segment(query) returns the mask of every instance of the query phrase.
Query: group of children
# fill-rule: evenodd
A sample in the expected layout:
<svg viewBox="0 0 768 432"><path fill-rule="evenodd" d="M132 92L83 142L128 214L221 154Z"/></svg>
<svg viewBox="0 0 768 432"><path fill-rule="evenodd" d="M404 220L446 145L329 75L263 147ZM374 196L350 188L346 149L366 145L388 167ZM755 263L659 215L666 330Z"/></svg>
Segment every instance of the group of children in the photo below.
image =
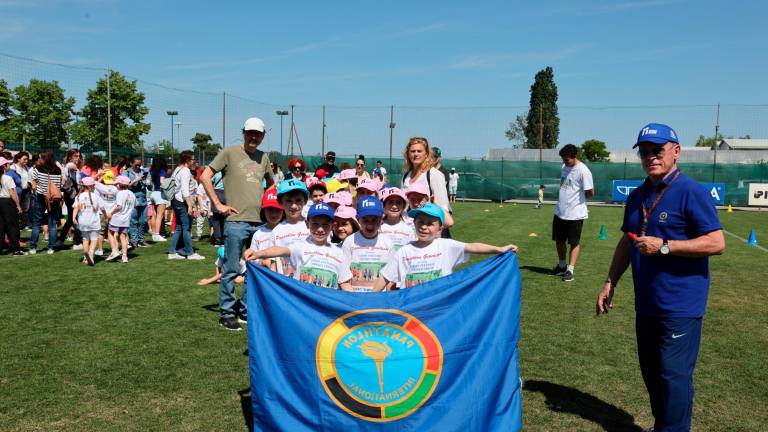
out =
<svg viewBox="0 0 768 432"><path fill-rule="evenodd" d="M451 274L454 267L466 262L472 253L485 254L502 253L509 250L516 251L517 247L512 244L499 247L480 243L466 243L440 237L449 214L431 202L428 186L415 181L407 191L365 178L354 187L348 184L334 185L334 191L329 193L328 183L310 176L306 181L288 179L267 190L262 201L261 216L264 223L254 235L250 246L243 255L243 259L257 262L285 275L317 286L359 292L371 292L405 288Z"/></svg>

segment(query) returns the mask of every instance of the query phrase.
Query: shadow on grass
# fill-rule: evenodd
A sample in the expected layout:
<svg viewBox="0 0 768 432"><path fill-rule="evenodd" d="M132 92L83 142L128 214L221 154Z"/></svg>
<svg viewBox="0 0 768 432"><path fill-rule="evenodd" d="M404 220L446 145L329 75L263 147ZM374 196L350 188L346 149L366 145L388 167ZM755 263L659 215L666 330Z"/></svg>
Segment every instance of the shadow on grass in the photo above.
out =
<svg viewBox="0 0 768 432"><path fill-rule="evenodd" d="M530 271L536 273L548 275L552 273L552 268L548 268L533 266L521 266L520 269Z"/></svg>
<svg viewBox="0 0 768 432"><path fill-rule="evenodd" d="M545 381L529 380L524 383L523 389L532 392L541 392L545 397L545 403L550 410L558 412L571 413L598 424L607 432L643 431L641 427L635 425L633 416L621 409L589 394L576 389Z"/></svg>
<svg viewBox="0 0 768 432"><path fill-rule="evenodd" d="M242 414L247 427L249 432L252 432L254 429L253 414L252 407L251 388L241 390L237 392L240 398Z"/></svg>
<svg viewBox="0 0 768 432"><path fill-rule="evenodd" d="M202 308L211 312L219 312L219 304L217 303L215 304L203 305Z"/></svg>

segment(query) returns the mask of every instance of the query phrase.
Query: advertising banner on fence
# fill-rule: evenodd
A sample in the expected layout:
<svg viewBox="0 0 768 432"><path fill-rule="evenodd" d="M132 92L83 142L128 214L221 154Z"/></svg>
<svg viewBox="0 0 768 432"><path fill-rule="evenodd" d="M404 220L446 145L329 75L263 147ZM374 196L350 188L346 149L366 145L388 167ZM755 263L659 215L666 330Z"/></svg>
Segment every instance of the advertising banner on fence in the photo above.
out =
<svg viewBox="0 0 768 432"><path fill-rule="evenodd" d="M644 182L641 180L614 180L612 183L612 202L626 202L628 195ZM715 205L725 205L725 183L700 183L709 191Z"/></svg>
<svg viewBox="0 0 768 432"><path fill-rule="evenodd" d="M381 293L360 293L321 288L294 280L249 262L247 276L248 342L254 431L424 431L453 430L466 432L517 431L522 430L522 400L518 361L521 279L516 255L509 252L486 260L455 273L411 288Z"/></svg>
<svg viewBox="0 0 768 432"><path fill-rule="evenodd" d="M768 207L768 183L749 183L748 204L750 206L764 206Z"/></svg>

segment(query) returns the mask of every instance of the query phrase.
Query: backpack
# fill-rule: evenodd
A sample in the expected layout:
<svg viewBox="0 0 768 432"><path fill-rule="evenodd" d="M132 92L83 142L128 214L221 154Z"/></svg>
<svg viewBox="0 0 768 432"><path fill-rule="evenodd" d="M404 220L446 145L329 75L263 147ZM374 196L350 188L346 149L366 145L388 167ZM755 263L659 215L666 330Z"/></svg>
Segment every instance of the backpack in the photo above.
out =
<svg viewBox="0 0 768 432"><path fill-rule="evenodd" d="M68 175L64 177L61 188L61 192L66 195L66 197L70 199L74 199L78 193L77 183L74 177L77 174L71 170Z"/></svg>
<svg viewBox="0 0 768 432"><path fill-rule="evenodd" d="M62 199L62 195L61 191L58 186L55 185L49 177L47 187L47 191L45 196L48 208L50 210L52 206L56 205L60 206Z"/></svg>
<svg viewBox="0 0 768 432"><path fill-rule="evenodd" d="M175 177L178 171L178 168L176 168L171 176L163 179L160 183L160 189L161 195L164 200L169 201L173 200L175 195L177 191L177 185Z"/></svg>

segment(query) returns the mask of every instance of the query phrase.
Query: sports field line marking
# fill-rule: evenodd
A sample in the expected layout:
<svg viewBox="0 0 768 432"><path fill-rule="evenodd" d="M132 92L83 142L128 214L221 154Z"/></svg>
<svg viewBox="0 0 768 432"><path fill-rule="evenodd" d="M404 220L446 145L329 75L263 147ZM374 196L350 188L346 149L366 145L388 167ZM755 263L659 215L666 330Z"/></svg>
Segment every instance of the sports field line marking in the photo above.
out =
<svg viewBox="0 0 768 432"><path fill-rule="evenodd" d="M747 239L745 239L737 235L726 230L723 230L725 233L731 236L744 242L745 243L747 243ZM768 249L765 248L759 245L753 245L755 246L751 246L759 249L765 252L768 252Z"/></svg>

